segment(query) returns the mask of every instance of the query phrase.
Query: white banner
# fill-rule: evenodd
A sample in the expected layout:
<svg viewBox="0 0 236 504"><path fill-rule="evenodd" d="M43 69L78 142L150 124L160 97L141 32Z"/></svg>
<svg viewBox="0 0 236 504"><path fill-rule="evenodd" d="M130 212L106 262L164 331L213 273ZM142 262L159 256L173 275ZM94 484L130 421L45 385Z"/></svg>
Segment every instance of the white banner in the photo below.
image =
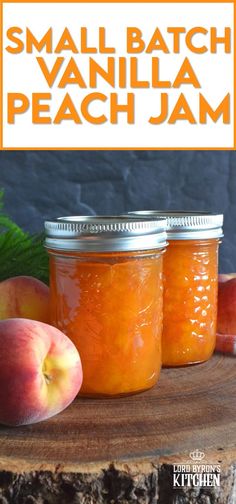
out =
<svg viewBox="0 0 236 504"><path fill-rule="evenodd" d="M233 3L152 3L3 3L3 148L145 148L234 148L234 136Z"/></svg>

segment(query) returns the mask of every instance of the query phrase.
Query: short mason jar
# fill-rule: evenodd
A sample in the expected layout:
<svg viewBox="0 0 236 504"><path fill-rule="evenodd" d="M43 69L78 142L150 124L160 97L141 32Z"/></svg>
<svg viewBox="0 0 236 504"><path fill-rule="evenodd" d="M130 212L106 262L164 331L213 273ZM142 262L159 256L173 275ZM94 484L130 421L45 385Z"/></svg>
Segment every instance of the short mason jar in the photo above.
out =
<svg viewBox="0 0 236 504"><path fill-rule="evenodd" d="M223 236L223 215L201 212L155 211L130 212L130 215L153 217L167 217L167 237L169 244L167 251L164 257L163 271L164 281L164 293L162 355L162 365L169 367L182 366L207 361L211 356L215 348L216 340L217 306L218 280L218 251L220 240Z"/></svg>
<svg viewBox="0 0 236 504"><path fill-rule="evenodd" d="M163 295L162 258L166 245L166 220L161 218L139 219L128 217L65 217L45 222L46 238L45 245L48 250L50 258L50 287L51 323L65 333L74 342L81 356L84 378L80 394L88 396L114 396L125 395L151 388L158 381L161 365L161 342L163 315Z"/></svg>

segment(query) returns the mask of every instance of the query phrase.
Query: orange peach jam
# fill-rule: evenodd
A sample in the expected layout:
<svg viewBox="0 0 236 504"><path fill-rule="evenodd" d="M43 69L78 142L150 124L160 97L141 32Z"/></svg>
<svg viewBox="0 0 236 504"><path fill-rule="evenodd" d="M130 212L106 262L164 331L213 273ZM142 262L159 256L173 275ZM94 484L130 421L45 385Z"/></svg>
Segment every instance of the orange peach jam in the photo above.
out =
<svg viewBox="0 0 236 504"><path fill-rule="evenodd" d="M171 241L164 257L164 316L162 362L164 366L178 366L205 361L210 358L215 348L216 336L217 302L218 276L218 240L212 239L210 240L201 240Z"/></svg>
<svg viewBox="0 0 236 504"><path fill-rule="evenodd" d="M46 241L50 257L51 323L68 335L76 346L80 354L83 368L83 383L80 394L90 396L111 396L134 393L150 388L157 382L161 365L161 346L163 305L162 257L164 242L157 243L152 236L151 244L160 249L119 251L104 251L100 248L120 248L119 239L126 239L119 231L116 243L111 246L101 241L99 236L91 231L89 238L79 236L78 241L74 240L76 250L59 250L51 246L50 240ZM122 247L135 247L135 237L132 244L123 243ZM79 250L80 247L90 249L89 251ZM144 240L147 244L149 240L148 234ZM94 222L92 216L89 221ZM106 243L106 236L102 237Z"/></svg>
<svg viewBox="0 0 236 504"><path fill-rule="evenodd" d="M162 352L162 366L181 366L205 361L210 358L215 348L216 340L217 299L218 279L218 252L219 240L223 235L223 216L206 212L147 211L133 213L138 217L145 216L165 217L167 221L167 239L169 243L164 257L163 266L164 294Z"/></svg>
<svg viewBox="0 0 236 504"><path fill-rule="evenodd" d="M116 394L127 393L142 390L153 386L156 382L160 371L161 359L162 311L162 258L160 254L151 255L147 254L141 257L137 253L133 253L128 257L122 254L109 256L98 254L93 257L69 257L51 256L50 260L51 282L51 322L70 337L79 351L82 361L84 377L81 392L87 394Z"/></svg>

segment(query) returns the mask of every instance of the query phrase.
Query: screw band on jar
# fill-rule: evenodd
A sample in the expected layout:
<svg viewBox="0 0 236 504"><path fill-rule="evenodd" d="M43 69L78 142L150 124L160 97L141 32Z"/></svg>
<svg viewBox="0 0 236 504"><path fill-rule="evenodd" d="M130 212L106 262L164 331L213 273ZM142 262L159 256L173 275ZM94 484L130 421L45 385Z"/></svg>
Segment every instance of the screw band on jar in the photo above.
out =
<svg viewBox="0 0 236 504"><path fill-rule="evenodd" d="M107 216L73 216L69 217L62 217L52 221L45 221L46 238L45 243L46 248L58 250L96 252L144 250L162 248L167 245L166 224L166 219L161 217L140 218Z"/></svg>
<svg viewBox="0 0 236 504"><path fill-rule="evenodd" d="M167 224L166 230L167 232L167 240L190 240L222 238L223 236L223 214L212 213L208 212L192 212L164 210L149 210L145 211L139 211L129 212L129 216L136 216L139 218L143 216L148 218L153 217L162 217L166 218Z"/></svg>

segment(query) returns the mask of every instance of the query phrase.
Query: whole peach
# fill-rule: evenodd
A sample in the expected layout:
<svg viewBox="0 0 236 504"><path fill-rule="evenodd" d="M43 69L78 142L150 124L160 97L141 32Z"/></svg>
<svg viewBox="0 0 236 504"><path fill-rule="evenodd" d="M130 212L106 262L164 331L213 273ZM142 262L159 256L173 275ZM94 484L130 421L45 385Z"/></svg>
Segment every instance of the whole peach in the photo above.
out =
<svg viewBox="0 0 236 504"><path fill-rule="evenodd" d="M47 285L35 278L28 276L16 276L0 282L0 320L11 318L24 318L37 320L42 322L49 323L49 289Z"/></svg>
<svg viewBox="0 0 236 504"><path fill-rule="evenodd" d="M14 426L35 423L46 419L58 413L67 407L79 392L82 381L82 368L79 354L76 348L69 338L56 328L44 323L25 319L9 319L0 322L0 423Z"/></svg>
<svg viewBox="0 0 236 504"><path fill-rule="evenodd" d="M224 275L229 278L222 280L224 281L219 281L218 290L218 322L217 329L218 333L225 334L236 334L236 277L235 279L236 274L231 274L229 275Z"/></svg>

